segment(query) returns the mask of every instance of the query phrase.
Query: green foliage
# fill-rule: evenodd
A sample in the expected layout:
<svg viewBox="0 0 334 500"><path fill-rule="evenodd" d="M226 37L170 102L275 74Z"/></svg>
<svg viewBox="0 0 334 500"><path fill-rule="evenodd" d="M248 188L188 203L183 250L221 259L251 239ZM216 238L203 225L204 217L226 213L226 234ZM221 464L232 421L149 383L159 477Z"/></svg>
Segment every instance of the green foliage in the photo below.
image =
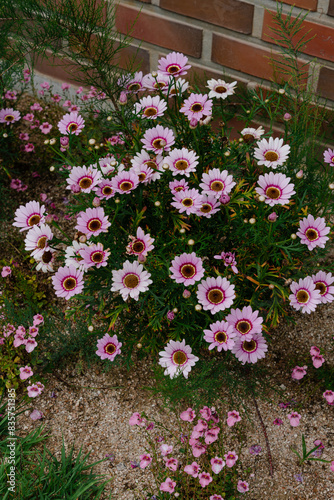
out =
<svg viewBox="0 0 334 500"><path fill-rule="evenodd" d="M304 462L309 461L317 461L326 463L330 463L330 460L327 460L319 458L311 457L310 455L314 452L321 447L321 444L316 446L313 448L308 452L307 453L307 449L305 439L303 433L302 436L302 455L300 455L300 454L296 449L292 448L291 449L297 456L299 459L299 465L303 465Z"/></svg>

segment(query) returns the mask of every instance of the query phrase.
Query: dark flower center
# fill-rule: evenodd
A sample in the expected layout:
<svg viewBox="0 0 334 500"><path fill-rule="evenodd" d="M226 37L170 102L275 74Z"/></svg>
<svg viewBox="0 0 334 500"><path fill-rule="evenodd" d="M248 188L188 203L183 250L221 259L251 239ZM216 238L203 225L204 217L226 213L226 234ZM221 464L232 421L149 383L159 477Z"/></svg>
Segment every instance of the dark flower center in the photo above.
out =
<svg viewBox="0 0 334 500"><path fill-rule="evenodd" d="M320 295L324 295L326 293L327 289L327 287L325 283L323 282L317 282L315 286L315 289L320 291Z"/></svg>
<svg viewBox="0 0 334 500"><path fill-rule="evenodd" d="M214 90L216 91L214 92L221 93L221 94L227 91L226 87L222 86L223 85L218 85Z"/></svg>
<svg viewBox="0 0 334 500"><path fill-rule="evenodd" d="M308 292L305 290L299 290L296 295L297 301L300 303L307 303L310 297Z"/></svg>
<svg viewBox="0 0 334 500"><path fill-rule="evenodd" d="M193 205L194 203L194 201L190 198L185 198L182 200L182 204L186 207L189 207Z"/></svg>
<svg viewBox="0 0 334 500"><path fill-rule="evenodd" d="M143 252L145 248L145 246L143 242L139 240L136 240L132 246L132 251L138 254L139 254Z"/></svg>
<svg viewBox="0 0 334 500"><path fill-rule="evenodd" d="M227 340L227 334L225 332L221 331L217 332L216 332L214 336L215 341L219 343L225 343Z"/></svg>
<svg viewBox="0 0 334 500"><path fill-rule="evenodd" d="M175 188L176 193L177 192L179 192L185 189L184 188L183 186L179 186Z"/></svg>
<svg viewBox="0 0 334 500"><path fill-rule="evenodd" d="M157 113L157 109L153 107L149 107L144 110L144 115L149 117L152 116L156 115Z"/></svg>
<svg viewBox="0 0 334 500"><path fill-rule="evenodd" d="M132 289L138 286L139 282L139 279L137 275L135 274L127 274L124 279L123 282L126 287Z"/></svg>
<svg viewBox="0 0 334 500"><path fill-rule="evenodd" d="M178 160L174 165L177 170L183 171L187 169L189 165L187 161L183 159L182 160Z"/></svg>
<svg viewBox="0 0 334 500"><path fill-rule="evenodd" d="M12 115L6 115L5 117L5 121L9 121L10 122L14 120L14 116Z"/></svg>
<svg viewBox="0 0 334 500"><path fill-rule="evenodd" d="M128 90L133 91L139 90L141 87L142 86L138 83L132 83L128 86Z"/></svg>
<svg viewBox="0 0 334 500"><path fill-rule="evenodd" d="M44 236L40 238L39 239L37 245L38 248L41 249L45 248L46 243L47 239L47 238L48 237Z"/></svg>
<svg viewBox="0 0 334 500"><path fill-rule="evenodd" d="M243 135L243 138L245 143L249 143L254 141L254 136L251 134L247 134Z"/></svg>
<svg viewBox="0 0 334 500"><path fill-rule="evenodd" d="M224 295L221 289L211 289L207 295L207 299L212 303L217 304L221 303L224 299Z"/></svg>
<svg viewBox="0 0 334 500"><path fill-rule="evenodd" d="M104 186L102 190L102 193L105 195L111 195L113 191L113 189L109 186Z"/></svg>
<svg viewBox="0 0 334 500"><path fill-rule="evenodd" d="M279 155L274 151L267 151L264 156L267 161L273 162L278 160L279 159Z"/></svg>
<svg viewBox="0 0 334 500"><path fill-rule="evenodd" d="M199 112L203 110L203 107L201 103L195 103L190 107L191 111L195 112Z"/></svg>
<svg viewBox="0 0 334 500"><path fill-rule="evenodd" d="M169 66L167 70L170 74L174 74L178 72L180 69L181 68L177 65L172 65L170 66Z"/></svg>
<svg viewBox="0 0 334 500"><path fill-rule="evenodd" d="M63 287L68 291L75 289L75 288L77 284L77 280L73 277L67 277L69 278L65 278L65 279L63 282Z"/></svg>
<svg viewBox="0 0 334 500"><path fill-rule="evenodd" d="M82 178L79 182L79 185L81 189L87 189L91 186L93 182L91 178L89 177L84 177L86 178Z"/></svg>
<svg viewBox="0 0 334 500"><path fill-rule="evenodd" d="M156 140L155 138L152 144L155 149L161 149L165 144L165 140L163 144L161 138L157 138Z"/></svg>
<svg viewBox="0 0 334 500"><path fill-rule="evenodd" d="M93 232L94 232L100 229L102 225L102 223L100 219L91 219L88 224L88 229Z"/></svg>
<svg viewBox="0 0 334 500"><path fill-rule="evenodd" d="M110 343L105 346L105 351L106 353L111 355L115 353L116 349L116 346L115 345Z"/></svg>
<svg viewBox="0 0 334 500"><path fill-rule="evenodd" d="M41 219L40 215L36 214L32 215L28 220L28 225L31 226L35 225L39 223Z"/></svg>
<svg viewBox="0 0 334 500"><path fill-rule="evenodd" d="M154 84L154 88L158 89L161 88L165 87L166 85L166 83L164 82L157 82Z"/></svg>
<svg viewBox="0 0 334 500"><path fill-rule="evenodd" d="M280 190L276 187L275 187L272 186L267 188L266 193L267 196L272 199L278 199L280 196Z"/></svg>
<svg viewBox="0 0 334 500"><path fill-rule="evenodd" d="M178 365L182 365L187 361L187 357L185 353L182 351L176 351L173 355L173 362Z"/></svg>
<svg viewBox="0 0 334 500"><path fill-rule="evenodd" d="M218 192L224 189L224 183L222 181L214 180L210 185L210 189L216 192Z"/></svg>
<svg viewBox="0 0 334 500"><path fill-rule="evenodd" d="M150 161L145 162L145 165L149 168L153 169L157 169L158 167L156 163L154 161L150 160Z"/></svg>
<svg viewBox="0 0 334 500"><path fill-rule="evenodd" d="M196 271L196 269L194 265L187 263L189 264L184 264L180 269L180 271L183 277L186 278L191 278L195 275Z"/></svg>
<svg viewBox="0 0 334 500"><path fill-rule="evenodd" d="M141 182L145 180L147 176L146 173L142 172L138 175L139 182L140 180Z"/></svg>
<svg viewBox="0 0 334 500"><path fill-rule="evenodd" d="M120 185L120 189L124 192L129 191L133 186L133 184L131 182L127 181L123 181Z"/></svg>
<svg viewBox="0 0 334 500"><path fill-rule="evenodd" d="M256 350L257 344L253 339L249 341L244 341L242 345L243 350L249 353L254 352Z"/></svg>
<svg viewBox="0 0 334 500"><path fill-rule="evenodd" d="M42 259L43 263L47 264L51 262L52 258L52 253L51 251L47 251L43 253Z"/></svg>
<svg viewBox="0 0 334 500"><path fill-rule="evenodd" d="M91 257L91 260L96 263L99 263L103 261L104 253L100 251L96 251L98 252L94 252Z"/></svg>
<svg viewBox="0 0 334 500"><path fill-rule="evenodd" d="M251 323L246 320L240 320L242 321L238 321L236 325L236 329L242 334L246 334L250 331L252 327Z"/></svg>
<svg viewBox="0 0 334 500"><path fill-rule="evenodd" d="M200 209L201 212L203 213L207 213L211 212L212 208L213 207L209 204L205 204L207 203L203 204L201 208Z"/></svg>
<svg viewBox="0 0 334 500"><path fill-rule="evenodd" d="M70 123L72 124L69 124L67 129L68 129L69 132L75 132L78 128L78 124L74 123Z"/></svg>
<svg viewBox="0 0 334 500"><path fill-rule="evenodd" d="M313 241L318 239L319 235L317 231L313 228L308 228L305 234L308 239L308 240Z"/></svg>

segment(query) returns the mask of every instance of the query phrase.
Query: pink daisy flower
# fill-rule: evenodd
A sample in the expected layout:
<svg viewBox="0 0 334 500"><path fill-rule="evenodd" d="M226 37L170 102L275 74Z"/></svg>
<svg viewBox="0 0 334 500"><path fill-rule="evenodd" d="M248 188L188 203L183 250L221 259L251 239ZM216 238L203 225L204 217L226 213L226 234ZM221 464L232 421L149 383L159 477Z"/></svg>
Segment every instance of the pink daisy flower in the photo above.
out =
<svg viewBox="0 0 334 500"><path fill-rule="evenodd" d="M182 180L176 180L169 183L169 187L173 195L176 195L178 192L187 190L190 187L185 179L180 179Z"/></svg>
<svg viewBox="0 0 334 500"><path fill-rule="evenodd" d="M293 427L295 427L299 425L299 420L300 422L301 415L296 412L292 412L292 413L287 415L287 416L290 421L290 425Z"/></svg>
<svg viewBox="0 0 334 500"><path fill-rule="evenodd" d="M182 283L186 286L195 284L195 282L203 278L205 271L203 267L201 258L196 256L195 252L189 253L191 254L184 253L179 256L176 256L171 263L172 264L169 269L172 273L170 277L178 283Z"/></svg>
<svg viewBox="0 0 334 500"><path fill-rule="evenodd" d="M307 366L299 367L301 366L296 366L293 370L291 375L292 379L299 380L301 380L307 373Z"/></svg>
<svg viewBox="0 0 334 500"><path fill-rule="evenodd" d="M187 215L194 214L199 210L202 204L202 196L197 189L193 188L194 189L188 189L180 191L175 194L173 198L174 201L170 204L173 206L181 213L186 212Z"/></svg>
<svg viewBox="0 0 334 500"><path fill-rule="evenodd" d="M218 80L212 79L207 81L207 86L210 90L209 94L209 98L214 98L214 97L218 98L225 99L230 95L234 95L236 84L237 86L237 81L235 81L231 83L227 83L223 80L219 79Z"/></svg>
<svg viewBox="0 0 334 500"><path fill-rule="evenodd" d="M236 266L237 264L235 257L235 253L229 252L221 252L221 254L219 255L215 255L214 258L216 259L223 260L226 267L231 266L232 271L236 274L238 274L238 270Z"/></svg>
<svg viewBox="0 0 334 500"><path fill-rule="evenodd" d="M128 171L123 171L119 172L116 176L111 179L111 183L113 188L115 192L122 194L128 194L138 186L139 182L138 176L132 169Z"/></svg>
<svg viewBox="0 0 334 500"><path fill-rule="evenodd" d="M91 268L89 267L95 266L98 268L107 266L107 261L110 254L109 249L104 250L102 243L98 243L87 246L80 250L80 255L84 261L82 262L86 269Z"/></svg>
<svg viewBox="0 0 334 500"><path fill-rule="evenodd" d="M283 145L283 139L275 138L274 140L271 136L268 140L264 138L261 141L257 142L257 146L254 150L254 157L258 160L258 164L266 166L274 169L284 164L288 157L290 152L290 145Z"/></svg>
<svg viewBox="0 0 334 500"><path fill-rule="evenodd" d="M253 313L251 306L245 306L242 310L238 309L232 309L230 313L226 318L226 321L233 327L234 331L238 337L242 338L242 340L250 341L254 334L260 333L262 329L263 318L258 316L260 311L254 311Z"/></svg>
<svg viewBox="0 0 334 500"><path fill-rule="evenodd" d="M265 196L265 203L272 207L275 205L279 204L283 205L289 202L291 196L295 193L293 184L289 184L290 178L285 176L284 174L271 172L259 176L258 183L258 187L255 188L255 191L260 195Z"/></svg>
<svg viewBox="0 0 334 500"><path fill-rule="evenodd" d="M225 463L223 459L219 457L216 456L210 460L212 471L216 474L217 474L222 470L225 465Z"/></svg>
<svg viewBox="0 0 334 500"><path fill-rule="evenodd" d="M218 321L209 325L210 330L204 330L204 339L210 344L208 348L210 351L216 347L219 353L223 349L226 351L231 350L234 344L234 340L233 339L236 335L232 325L229 325L227 321Z"/></svg>
<svg viewBox="0 0 334 500"><path fill-rule="evenodd" d="M167 88L168 88L170 79L169 75L164 74L160 72L157 72L155 77L151 73L144 76L143 79L143 84L145 88L151 91L160 90L164 91L163 90Z"/></svg>
<svg viewBox="0 0 334 500"><path fill-rule="evenodd" d="M37 263L36 269L37 271L41 271L45 273L48 272L52 272L54 271L53 266L55 262L56 258L55 250L51 248L47 248L49 249L45 251L40 256L36 257L37 256L34 257Z"/></svg>
<svg viewBox="0 0 334 500"><path fill-rule="evenodd" d="M40 128L41 132L44 134L48 134L51 130L53 127L52 125L47 122L45 122L41 124L39 128Z"/></svg>
<svg viewBox="0 0 334 500"><path fill-rule="evenodd" d="M133 171L138 175L142 172L153 172L149 175L146 174L145 179L138 179L145 184L147 184L153 181L160 179L162 172L162 165L164 161L163 156L159 154L153 157L151 157L149 153L143 149L143 150L134 157L131 161L133 167Z"/></svg>
<svg viewBox="0 0 334 500"><path fill-rule="evenodd" d="M212 478L210 474L205 472L203 472L199 474L198 479L199 477L199 482L202 487L205 487L211 483L213 479Z"/></svg>
<svg viewBox="0 0 334 500"><path fill-rule="evenodd" d="M198 477L199 472L200 468L199 464L198 464L195 462L193 462L193 463L184 467L184 472L185 472L195 478Z"/></svg>
<svg viewBox="0 0 334 500"><path fill-rule="evenodd" d="M140 291L141 292L146 292L152 282L150 278L151 274L144 270L142 265L135 261L136 262L131 263L127 260L123 265L121 270L112 270L113 280L113 284L110 291L119 291L124 301L125 301L130 297L138 301Z"/></svg>
<svg viewBox="0 0 334 500"><path fill-rule="evenodd" d="M134 167L131 169L138 177L139 182L142 183L147 184L150 182L154 172L152 169L145 165L141 166L143 167Z"/></svg>
<svg viewBox="0 0 334 500"><path fill-rule="evenodd" d="M195 120L199 121L201 119L205 116L211 116L212 112L212 105L213 103L211 99L209 99L207 95L197 94L192 93L189 98L184 101L180 109L180 112L185 114L189 120Z"/></svg>
<svg viewBox="0 0 334 500"><path fill-rule="evenodd" d="M145 234L143 230L139 226L137 229L136 237L130 236L131 241L126 248L126 253L130 255L143 256L147 256L148 251L153 251L154 247L152 244L155 240L149 234Z"/></svg>
<svg viewBox="0 0 334 500"><path fill-rule="evenodd" d="M25 251L32 251L31 256L37 258L41 257L43 253L49 249L48 244L53 238L53 234L49 226L45 224L41 224L40 226L33 226L28 232L25 239Z"/></svg>
<svg viewBox="0 0 334 500"><path fill-rule="evenodd" d="M249 127L245 128L240 132L243 137L245 143L249 143L254 141L255 140L259 140L264 133L264 130L261 125L258 129L253 128Z"/></svg>
<svg viewBox="0 0 334 500"><path fill-rule="evenodd" d="M207 218L211 218L211 216L219 211L220 211L220 207L221 203L217 200L216 196L212 195L202 195L202 204L197 213L198 216L203 216Z"/></svg>
<svg viewBox="0 0 334 500"><path fill-rule="evenodd" d="M191 172L195 172L197 166L199 162L197 161L199 158L194 151L190 151L185 148L180 149L175 149L171 151L167 157L165 157L164 162L167 163L174 176L180 174L189 177Z"/></svg>
<svg viewBox="0 0 334 500"><path fill-rule="evenodd" d="M292 282L290 286L292 293L289 297L290 302L291 306L297 310L301 310L302 313L310 313L315 310L317 305L321 302L321 294L314 283L311 277L307 277L303 279L301 279L297 282Z"/></svg>
<svg viewBox="0 0 334 500"><path fill-rule="evenodd" d="M217 278L211 277L201 281L202 282L198 285L197 296L198 300L202 305L204 310L210 310L211 314L214 314L231 306L235 297L234 286L225 278L218 276Z"/></svg>
<svg viewBox="0 0 334 500"><path fill-rule="evenodd" d="M316 247L324 248L327 240L330 238L326 236L330 231L330 227L326 226L325 219L322 217L315 218L310 214L299 222L300 228L296 234L301 238L301 244L307 245L308 249L311 251Z"/></svg>
<svg viewBox="0 0 334 500"><path fill-rule="evenodd" d="M98 197L101 199L105 199L107 200L115 196L115 193L111 180L107 180L100 181L93 189Z"/></svg>
<svg viewBox="0 0 334 500"><path fill-rule="evenodd" d="M31 368L29 366L25 366L20 368L20 378L21 380L25 380L33 376L33 372Z"/></svg>
<svg viewBox="0 0 334 500"><path fill-rule="evenodd" d="M236 462L238 458L238 455L233 451L228 451L224 456L226 462L226 466L230 468L233 467Z"/></svg>
<svg viewBox="0 0 334 500"><path fill-rule="evenodd" d="M150 95L142 98L138 103L135 103L135 112L137 115L141 113L141 118L154 119L158 117L163 115L167 108L167 103L158 96L151 97Z"/></svg>
<svg viewBox="0 0 334 500"><path fill-rule="evenodd" d="M15 111L14 109L10 108L0 109L0 123L5 123L8 125L17 121L21 118L20 113L19 111Z"/></svg>
<svg viewBox="0 0 334 500"><path fill-rule="evenodd" d="M187 65L188 59L186 56L181 53L175 52L171 52L166 57L162 57L158 62L158 70L162 73L167 75L180 76L184 75L191 66Z"/></svg>
<svg viewBox="0 0 334 500"><path fill-rule="evenodd" d="M168 375L172 378L181 374L182 373L186 379L187 378L191 369L199 359L199 358L192 354L192 350L191 347L185 344L185 340L179 341L170 340L167 345L164 351L160 351L159 354L160 358L159 363L163 368L166 368L163 375Z"/></svg>
<svg viewBox="0 0 334 500"><path fill-rule="evenodd" d="M32 113L28 113L30 114L26 114L23 118L25 120L31 122L34 120L34 114Z"/></svg>
<svg viewBox="0 0 334 500"><path fill-rule="evenodd" d="M238 480L237 488L238 492L243 493L249 491L249 484L245 481Z"/></svg>
<svg viewBox="0 0 334 500"><path fill-rule="evenodd" d="M108 217L106 216L102 207L98 207L94 208L87 208L85 212L80 212L77 221L75 228L79 231L87 235L89 239L92 235L97 236L102 232L108 232L108 229L111 224L108 220Z"/></svg>
<svg viewBox="0 0 334 500"><path fill-rule="evenodd" d="M91 166L88 167L84 166L81 167L79 166L77 167L73 167L70 172L69 177L66 179L67 183L66 189L72 189L73 184L74 185L79 187L81 192L86 193L90 193L94 188L101 180L101 174L98 169L94 168Z"/></svg>
<svg viewBox="0 0 334 500"><path fill-rule="evenodd" d="M72 246L68 246L66 249L65 254L65 265L67 266L71 266L81 270L81 271L85 271L85 267L80 252L88 246L84 243L79 242L75 240L72 242Z"/></svg>
<svg viewBox="0 0 334 500"><path fill-rule="evenodd" d="M241 420L241 418L238 411L230 411L228 412L227 425L230 427L234 426L235 424Z"/></svg>
<svg viewBox="0 0 334 500"><path fill-rule="evenodd" d="M334 167L334 150L333 150L329 148L323 153L324 158L324 162L328 163L330 166Z"/></svg>
<svg viewBox="0 0 334 500"><path fill-rule="evenodd" d="M331 285L334 283L334 276L330 273L326 273L320 270L316 275L312 275L312 279L315 285L316 290L319 290L320 294L320 299L321 303L328 303L334 301L334 286Z"/></svg>
<svg viewBox="0 0 334 500"><path fill-rule="evenodd" d="M173 493L175 489L176 483L175 481L168 477L165 481L161 483L160 488L159 486L160 491L171 493Z"/></svg>
<svg viewBox="0 0 334 500"><path fill-rule="evenodd" d="M52 282L57 296L62 298L69 299L73 296L82 292L84 285L83 276L83 272L73 266L68 267L66 266L58 269L58 270L52 278Z"/></svg>
<svg viewBox="0 0 334 500"><path fill-rule="evenodd" d="M134 73L133 78L130 74L122 76L118 81L118 84L123 88L124 88L126 93L132 93L136 94L140 91L145 90L144 88L143 81L143 75L142 71L141 71Z"/></svg>
<svg viewBox="0 0 334 500"><path fill-rule="evenodd" d="M198 186L203 189L203 194L210 195L214 195L217 199L223 194L228 194L236 184L233 180L232 175L229 175L227 170L221 171L217 168L211 170L207 173L203 173L202 177L202 181Z"/></svg>
<svg viewBox="0 0 334 500"><path fill-rule="evenodd" d="M224 500L222 496L218 494L213 494L215 495L210 496L209 500Z"/></svg>
<svg viewBox="0 0 334 500"><path fill-rule="evenodd" d="M162 90L163 94L167 95L168 97L172 97L176 95L180 95L180 96L188 89L190 84L185 80L182 78L178 78L177 80L172 76L169 77L168 85L163 87Z"/></svg>
<svg viewBox="0 0 334 500"><path fill-rule="evenodd" d="M121 349L122 343L119 342L116 335L110 336L107 332L102 338L98 340L97 345L97 349L96 353L102 360L107 359L113 361L115 357L121 353Z"/></svg>
<svg viewBox="0 0 334 500"><path fill-rule="evenodd" d="M161 153L164 151L169 151L172 145L174 144L175 140L173 132L171 129L162 127L161 125L157 125L156 127L148 129L145 133L141 141L144 145L144 148L148 150L152 150L156 153Z"/></svg>
<svg viewBox="0 0 334 500"><path fill-rule="evenodd" d="M44 215L45 211L45 205L40 206L39 202L35 201L31 201L25 205L21 205L16 211L13 226L20 228L20 232L30 229L35 225L43 224L45 221Z"/></svg>
<svg viewBox="0 0 334 500"><path fill-rule="evenodd" d="M235 344L232 349L232 352L236 357L242 364L249 363L256 363L259 359L264 358L266 353L268 349L267 344L265 340L261 334L255 334L250 341L244 340L243 336L235 339Z"/></svg>
<svg viewBox="0 0 334 500"><path fill-rule="evenodd" d="M72 113L65 114L58 124L58 128L61 134L67 135L72 134L79 135L83 129L85 121L77 112L70 112Z"/></svg>

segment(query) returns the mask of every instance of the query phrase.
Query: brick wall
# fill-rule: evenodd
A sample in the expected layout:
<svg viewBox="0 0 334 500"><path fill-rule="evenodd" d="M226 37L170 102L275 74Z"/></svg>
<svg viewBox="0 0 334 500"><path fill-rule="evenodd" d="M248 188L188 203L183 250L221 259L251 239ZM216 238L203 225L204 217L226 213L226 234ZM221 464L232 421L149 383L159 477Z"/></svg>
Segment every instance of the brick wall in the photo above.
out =
<svg viewBox="0 0 334 500"><path fill-rule="evenodd" d="M139 57L144 72L156 70L159 58L171 51L182 52L188 56L190 62L195 70L210 77L225 77L236 80L241 83L271 81L273 77L273 68L269 59L279 57L278 48L269 37L274 36L270 29L273 24L272 16L276 9L276 0L115 0L118 4L116 20L116 27L119 32L126 33L136 19L132 34L134 38L133 47L128 49L129 54L140 46ZM304 32L311 30L314 39L307 44L300 58L300 64L307 63L308 79L320 96L334 101L334 0L283 0L283 13L287 14L294 4L293 15L309 13L304 25ZM57 77L57 68L52 68L44 61L37 69L44 74L51 77Z"/></svg>

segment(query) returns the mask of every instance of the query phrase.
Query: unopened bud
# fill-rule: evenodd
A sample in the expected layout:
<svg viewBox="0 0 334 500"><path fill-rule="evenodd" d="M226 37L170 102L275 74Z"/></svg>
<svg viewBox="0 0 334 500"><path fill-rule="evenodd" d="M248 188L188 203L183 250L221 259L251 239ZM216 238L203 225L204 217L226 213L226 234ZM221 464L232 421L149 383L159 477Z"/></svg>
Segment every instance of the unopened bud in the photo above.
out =
<svg viewBox="0 0 334 500"><path fill-rule="evenodd" d="M182 234L184 234L186 230L184 229L186 228L182 228L178 231Z"/></svg>
<svg viewBox="0 0 334 500"><path fill-rule="evenodd" d="M201 311L202 310L202 306L200 304L196 304L195 306L195 310L197 311Z"/></svg>
<svg viewBox="0 0 334 500"><path fill-rule="evenodd" d="M258 199L260 202L264 202L265 201L265 197L262 195L261 194L258 198Z"/></svg>
<svg viewBox="0 0 334 500"><path fill-rule="evenodd" d="M183 292L183 294L182 294L184 298L189 298L191 296L191 292L189 290L185 289Z"/></svg>
<svg viewBox="0 0 334 500"><path fill-rule="evenodd" d="M284 120L287 121L291 120L292 117L291 114L287 113L285 113L283 117Z"/></svg>
<svg viewBox="0 0 334 500"><path fill-rule="evenodd" d="M90 138L92 139L88 139L90 140L88 141L90 145L94 145L96 141L94 138Z"/></svg>
<svg viewBox="0 0 334 500"><path fill-rule="evenodd" d="M79 242L82 243L86 243L87 239L87 236L85 235L81 235L79 238Z"/></svg>
<svg viewBox="0 0 334 500"><path fill-rule="evenodd" d="M189 239L188 241L188 245L193 246L195 243L196 242L192 239Z"/></svg>
<svg viewBox="0 0 334 500"><path fill-rule="evenodd" d="M297 235L293 233L292 235L291 233L291 239L294 240L297 238Z"/></svg>
<svg viewBox="0 0 334 500"><path fill-rule="evenodd" d="M96 197L95 196L92 203L94 207L99 207L101 205L101 201L100 198Z"/></svg>
<svg viewBox="0 0 334 500"><path fill-rule="evenodd" d="M249 218L249 223L251 224L255 224L256 223L256 219L255 218L251 218L250 220Z"/></svg>
<svg viewBox="0 0 334 500"><path fill-rule="evenodd" d="M90 332L93 332L94 328L91 324L88 328L89 333Z"/></svg>
<svg viewBox="0 0 334 500"><path fill-rule="evenodd" d="M276 212L271 212L273 213L269 214L268 219L270 222L274 222L276 221L278 216L277 216Z"/></svg>
<svg viewBox="0 0 334 500"><path fill-rule="evenodd" d="M230 202L230 198L229 195L225 194L222 194L219 199L220 203L224 205L228 204Z"/></svg>
<svg viewBox="0 0 334 500"><path fill-rule="evenodd" d="M53 139L50 139L50 145L54 145L56 143L56 139L55 138L51 138Z"/></svg>
<svg viewBox="0 0 334 500"><path fill-rule="evenodd" d="M175 314L178 313L178 308L174 307L176 308L173 308L172 312Z"/></svg>
<svg viewBox="0 0 334 500"><path fill-rule="evenodd" d="M301 179L303 176L303 170L299 170L296 174L296 178Z"/></svg>

